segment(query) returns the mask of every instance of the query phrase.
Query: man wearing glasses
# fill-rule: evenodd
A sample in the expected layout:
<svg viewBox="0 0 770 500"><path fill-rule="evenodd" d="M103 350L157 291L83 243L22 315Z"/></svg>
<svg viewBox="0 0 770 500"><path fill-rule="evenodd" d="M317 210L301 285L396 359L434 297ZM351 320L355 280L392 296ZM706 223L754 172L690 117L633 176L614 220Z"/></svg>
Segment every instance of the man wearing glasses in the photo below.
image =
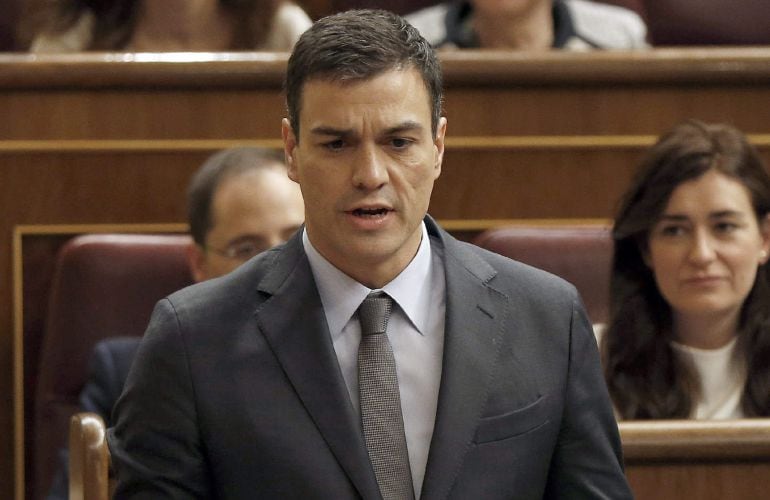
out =
<svg viewBox="0 0 770 500"><path fill-rule="evenodd" d="M188 192L188 216L191 235L194 241L189 252L190 269L197 282L227 274L247 260L261 252L286 241L304 222L304 205L299 187L288 178L282 152L250 147L243 147L220 151L209 158L192 179Z"/></svg>
<svg viewBox="0 0 770 500"><path fill-rule="evenodd" d="M196 282L221 276L228 273L259 253L284 242L301 226L304 220L304 205L299 186L288 178L283 152L255 147L240 147L219 151L208 158L192 178L188 190L188 219L193 240L188 251L188 257L191 273ZM110 425L112 408L120 395L130 367L141 339L137 337L114 337L102 341L96 345L90 361L89 377L80 395L80 410L98 413ZM60 466L47 500L67 499L67 452L63 449L59 456Z"/></svg>

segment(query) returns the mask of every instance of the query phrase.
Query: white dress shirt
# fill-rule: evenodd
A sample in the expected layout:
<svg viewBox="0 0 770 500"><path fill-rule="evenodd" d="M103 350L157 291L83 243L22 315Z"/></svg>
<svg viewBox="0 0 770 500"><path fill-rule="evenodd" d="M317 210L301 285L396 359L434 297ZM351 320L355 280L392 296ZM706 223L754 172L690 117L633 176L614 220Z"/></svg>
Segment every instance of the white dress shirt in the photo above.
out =
<svg viewBox="0 0 770 500"><path fill-rule="evenodd" d="M443 354L446 296L443 256L439 248L432 249L426 227L422 224L422 238L417 254L401 273L382 288L395 302L388 324L387 334L394 353L411 471L416 499L420 496L435 420ZM353 405L359 411L357 354L361 336L360 327L356 312L361 303L372 290L349 277L330 263L315 249L304 230L303 243L319 292L337 359Z"/></svg>

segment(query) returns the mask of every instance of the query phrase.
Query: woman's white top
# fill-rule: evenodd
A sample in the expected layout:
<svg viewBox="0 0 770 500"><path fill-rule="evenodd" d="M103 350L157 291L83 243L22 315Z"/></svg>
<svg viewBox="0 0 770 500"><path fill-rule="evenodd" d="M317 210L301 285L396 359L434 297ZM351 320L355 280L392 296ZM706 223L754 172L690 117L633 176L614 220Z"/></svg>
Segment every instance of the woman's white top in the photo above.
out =
<svg viewBox="0 0 770 500"><path fill-rule="evenodd" d="M741 407L741 399L746 379L746 367L736 348L737 337L724 346L716 349L701 349L683 345L676 342L671 342L672 348L684 359L688 360L694 368L701 383L701 396L693 410L691 418L700 419L732 419L741 418L745 416Z"/></svg>
<svg viewBox="0 0 770 500"><path fill-rule="evenodd" d="M737 337L722 347L715 349L701 349L688 346L672 341L671 345L675 352L684 360L690 363L701 385L700 398L695 404L690 418L697 419L736 419L745 417L741 405L741 399L747 376L745 363L736 347ZM606 330L606 324L594 324L594 331L598 344Z"/></svg>

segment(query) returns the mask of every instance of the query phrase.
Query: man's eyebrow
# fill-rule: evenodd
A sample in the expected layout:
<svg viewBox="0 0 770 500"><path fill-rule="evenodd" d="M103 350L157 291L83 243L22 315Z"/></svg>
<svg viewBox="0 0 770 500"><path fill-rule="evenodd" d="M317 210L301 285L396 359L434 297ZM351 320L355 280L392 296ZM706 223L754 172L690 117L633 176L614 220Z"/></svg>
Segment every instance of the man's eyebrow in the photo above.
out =
<svg viewBox="0 0 770 500"><path fill-rule="evenodd" d="M389 128L385 130L384 135L392 135L404 132L411 131L419 131L424 128L422 124L416 121L411 120L407 120L395 126Z"/></svg>
<svg viewBox="0 0 770 500"><path fill-rule="evenodd" d="M383 131L383 135L392 135L409 131L420 131L425 127L420 123L413 120L408 120L388 128ZM310 129L311 134L328 136L343 137L353 135L353 129L341 129L325 125L320 125Z"/></svg>
<svg viewBox="0 0 770 500"><path fill-rule="evenodd" d="M340 129L329 126L321 125L311 128L310 132L315 135L336 136L348 136L353 133L352 129Z"/></svg>
<svg viewBox="0 0 770 500"><path fill-rule="evenodd" d="M255 234L242 234L238 235L227 242L227 245L230 246L239 244L243 243L252 242L260 244L265 244L266 239L263 235Z"/></svg>

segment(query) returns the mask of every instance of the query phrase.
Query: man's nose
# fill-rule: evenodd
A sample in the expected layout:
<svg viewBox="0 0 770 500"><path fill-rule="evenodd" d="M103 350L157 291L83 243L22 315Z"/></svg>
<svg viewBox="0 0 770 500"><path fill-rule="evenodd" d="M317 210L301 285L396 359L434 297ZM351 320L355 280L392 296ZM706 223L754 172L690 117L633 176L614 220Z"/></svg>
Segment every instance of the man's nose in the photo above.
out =
<svg viewBox="0 0 770 500"><path fill-rule="evenodd" d="M367 190L375 190L383 186L388 180L387 160L383 157L384 153L375 146L362 146L354 161L352 182L356 188Z"/></svg>

